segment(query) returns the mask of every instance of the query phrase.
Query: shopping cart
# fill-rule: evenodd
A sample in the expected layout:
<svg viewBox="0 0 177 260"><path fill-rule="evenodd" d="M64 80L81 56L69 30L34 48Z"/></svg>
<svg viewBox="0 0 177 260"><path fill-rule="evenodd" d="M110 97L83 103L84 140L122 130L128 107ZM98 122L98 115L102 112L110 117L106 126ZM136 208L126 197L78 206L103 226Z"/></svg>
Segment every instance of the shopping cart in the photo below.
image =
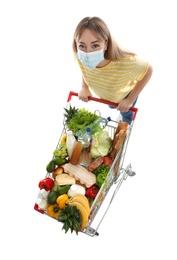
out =
<svg viewBox="0 0 177 260"><path fill-rule="evenodd" d="M99 235L98 230L108 210L120 187L124 180L126 180L128 176L134 176L135 172L132 169L131 163L124 167L124 160L131 133L138 109L133 107L129 109L134 112L133 118L131 123L127 129L126 136L123 143L116 156L104 182L99 190L98 194L93 201L90 208L90 213L89 220L87 225L81 232L93 237ZM101 104L101 106L117 106L116 103L94 97L89 97L89 102L86 103L89 104L89 109L92 109L93 112L98 114L101 117L103 117L102 112L105 110L101 107L99 108L98 104ZM115 132L118 126L119 121L110 119L107 124L105 129L108 133L110 138L113 140ZM68 108L75 97L76 104L78 104L78 93L70 91L68 96L66 108ZM64 117L63 124L63 129L60 137L57 144L56 149L58 148L61 142L62 135L65 135L68 129ZM46 211L42 210L38 207L36 203L35 204L34 209L43 214L47 215ZM97 106L90 106L90 102L96 102ZM50 177L48 171L45 177Z"/></svg>

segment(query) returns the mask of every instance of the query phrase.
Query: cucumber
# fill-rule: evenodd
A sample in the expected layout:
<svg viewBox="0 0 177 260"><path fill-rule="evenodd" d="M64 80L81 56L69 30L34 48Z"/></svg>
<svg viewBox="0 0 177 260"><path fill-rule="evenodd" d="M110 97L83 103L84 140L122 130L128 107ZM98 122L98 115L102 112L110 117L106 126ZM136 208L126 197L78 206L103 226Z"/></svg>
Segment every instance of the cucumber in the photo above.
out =
<svg viewBox="0 0 177 260"><path fill-rule="evenodd" d="M51 191L48 195L47 200L50 205L54 205L56 202L56 200L59 194L57 194L59 193L55 191Z"/></svg>
<svg viewBox="0 0 177 260"><path fill-rule="evenodd" d="M52 159L52 162L56 163L54 164L58 166L66 163L68 161L64 158L58 157L54 157L56 158Z"/></svg>
<svg viewBox="0 0 177 260"><path fill-rule="evenodd" d="M52 161L50 161L46 167L46 169L48 173L52 173L55 169L55 163L52 159Z"/></svg>

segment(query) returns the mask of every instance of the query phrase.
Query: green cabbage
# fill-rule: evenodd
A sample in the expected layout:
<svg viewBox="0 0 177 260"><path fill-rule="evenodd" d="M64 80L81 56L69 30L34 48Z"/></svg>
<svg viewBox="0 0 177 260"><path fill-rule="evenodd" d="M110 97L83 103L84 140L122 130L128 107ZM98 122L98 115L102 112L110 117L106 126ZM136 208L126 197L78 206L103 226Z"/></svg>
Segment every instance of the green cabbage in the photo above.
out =
<svg viewBox="0 0 177 260"><path fill-rule="evenodd" d="M108 132L105 130L101 130L92 135L92 141L91 152L91 156L92 158L96 158L100 156L105 156L107 155L112 144L112 140L109 136Z"/></svg>

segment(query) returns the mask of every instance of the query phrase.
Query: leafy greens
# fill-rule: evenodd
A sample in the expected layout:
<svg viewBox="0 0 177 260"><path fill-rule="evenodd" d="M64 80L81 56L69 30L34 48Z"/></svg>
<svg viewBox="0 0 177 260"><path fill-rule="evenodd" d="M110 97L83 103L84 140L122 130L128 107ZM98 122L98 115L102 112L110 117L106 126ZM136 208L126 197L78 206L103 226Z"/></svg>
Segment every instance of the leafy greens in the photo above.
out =
<svg viewBox="0 0 177 260"><path fill-rule="evenodd" d="M74 134L81 129L86 127L95 121L99 116L91 112L86 110L87 109L81 108L83 109L79 109L70 120L68 123L68 129L73 131Z"/></svg>

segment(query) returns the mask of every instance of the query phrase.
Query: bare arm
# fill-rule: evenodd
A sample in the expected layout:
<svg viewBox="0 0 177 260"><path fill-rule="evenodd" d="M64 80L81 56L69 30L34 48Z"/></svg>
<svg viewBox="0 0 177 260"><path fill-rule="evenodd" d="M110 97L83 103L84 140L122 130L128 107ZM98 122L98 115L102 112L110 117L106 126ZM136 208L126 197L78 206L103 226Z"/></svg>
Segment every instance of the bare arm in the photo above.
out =
<svg viewBox="0 0 177 260"><path fill-rule="evenodd" d="M122 112L127 112L132 106L137 97L149 81L152 75L153 71L153 70L150 64L147 71L147 72L141 81L137 82L137 83L134 88L126 99L122 100L119 104L117 108L119 110Z"/></svg>
<svg viewBox="0 0 177 260"><path fill-rule="evenodd" d="M79 99L85 102L86 102L90 101L88 99L88 97L93 95L92 94L90 91L88 86L85 82L83 78L82 79L82 88L80 92L78 94Z"/></svg>

